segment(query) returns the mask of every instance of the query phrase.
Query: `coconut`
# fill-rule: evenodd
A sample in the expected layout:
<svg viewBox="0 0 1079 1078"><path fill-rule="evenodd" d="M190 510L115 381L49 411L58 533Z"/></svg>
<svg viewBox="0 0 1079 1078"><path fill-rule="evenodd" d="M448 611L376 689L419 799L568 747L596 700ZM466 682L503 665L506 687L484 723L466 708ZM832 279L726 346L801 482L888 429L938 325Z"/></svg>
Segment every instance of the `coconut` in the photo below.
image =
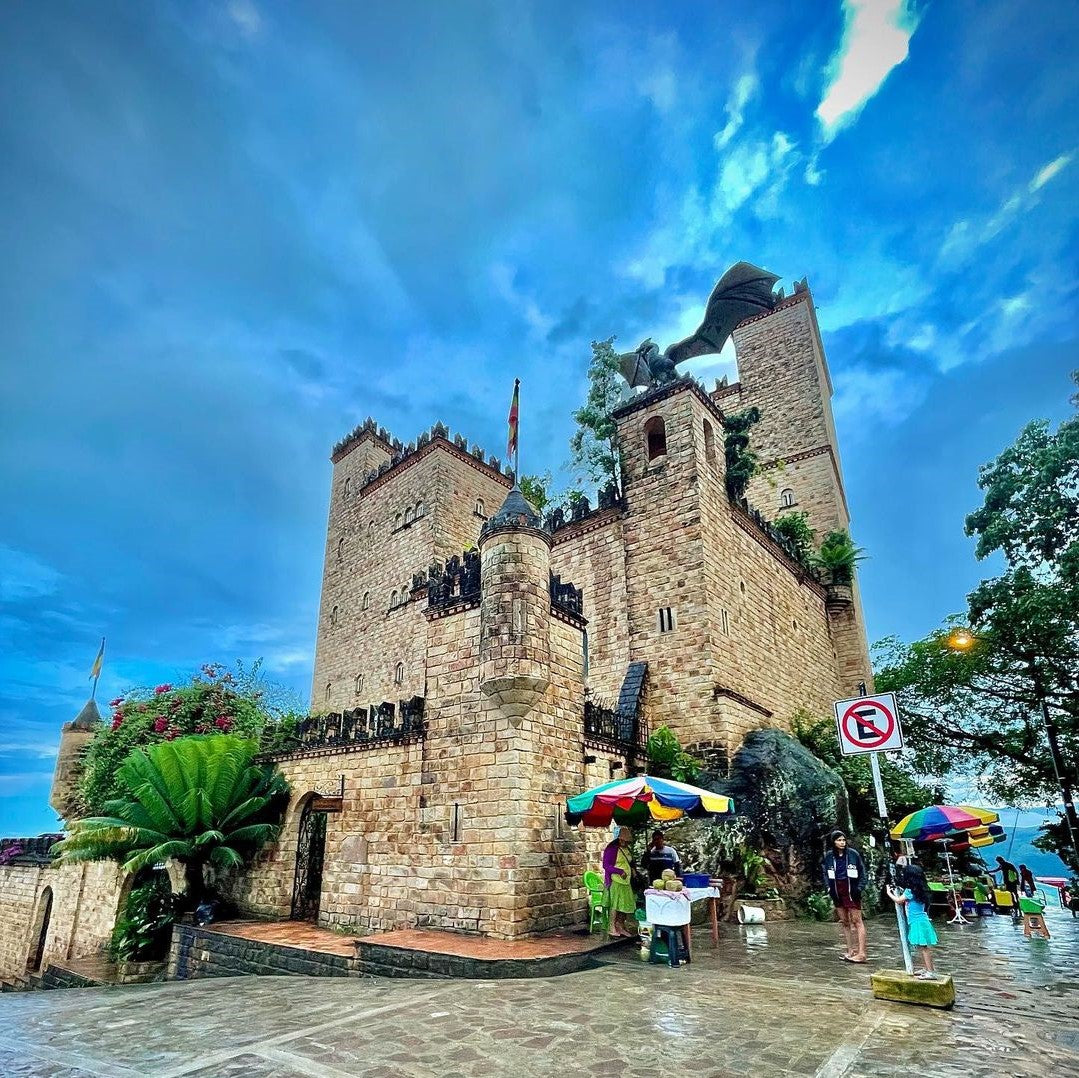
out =
<svg viewBox="0 0 1079 1078"><path fill-rule="evenodd" d="M682 882L675 878L673 879L668 879L665 883L665 889L669 891L678 891L682 890Z"/></svg>
<svg viewBox="0 0 1079 1078"><path fill-rule="evenodd" d="M676 878L676 872L672 869L667 869L662 871L661 875L664 880L672 880Z"/></svg>
<svg viewBox="0 0 1079 1078"><path fill-rule="evenodd" d="M662 879L652 881L652 887L655 889L660 890L664 889L666 881Z"/></svg>

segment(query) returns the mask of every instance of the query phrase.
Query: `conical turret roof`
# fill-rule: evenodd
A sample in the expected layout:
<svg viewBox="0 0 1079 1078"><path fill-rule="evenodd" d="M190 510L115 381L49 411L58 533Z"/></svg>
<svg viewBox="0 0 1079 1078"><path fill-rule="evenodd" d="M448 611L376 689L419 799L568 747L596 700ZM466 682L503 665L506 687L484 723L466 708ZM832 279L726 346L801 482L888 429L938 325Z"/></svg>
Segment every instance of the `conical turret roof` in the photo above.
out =
<svg viewBox="0 0 1079 1078"><path fill-rule="evenodd" d="M87 730L92 730L102 723L102 718L94 699L89 699L75 719L71 722L70 727L74 729Z"/></svg>
<svg viewBox="0 0 1079 1078"><path fill-rule="evenodd" d="M508 494L500 509L485 523L483 533L502 528L527 528L543 530L542 518L537 510L526 499L518 486L514 485Z"/></svg>

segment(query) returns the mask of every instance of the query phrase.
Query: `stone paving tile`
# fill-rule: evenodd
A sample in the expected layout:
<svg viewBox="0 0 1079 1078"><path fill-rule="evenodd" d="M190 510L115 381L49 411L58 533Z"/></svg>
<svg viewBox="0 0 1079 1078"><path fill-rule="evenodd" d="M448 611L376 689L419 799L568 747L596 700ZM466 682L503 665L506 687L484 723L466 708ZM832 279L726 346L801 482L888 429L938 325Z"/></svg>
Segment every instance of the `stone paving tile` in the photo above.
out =
<svg viewBox="0 0 1079 1078"><path fill-rule="evenodd" d="M184 1077L319 1078L458 1078L489 1075L517 1078L643 1078L673 1071L711 1076L910 1076L986 1078L1010 1074L1063 1076L1079 1073L1079 922L1054 920L1052 943L1030 943L1003 918L962 929L940 925L939 965L956 976L960 1002L951 1013L873 1001L867 981L874 965L898 965L894 922L875 922L871 928L871 965L858 967L840 961L835 927L799 922L742 928L725 925L718 950L699 940L693 964L672 970L616 951L599 967L552 980L434 981L307 978L250 978L43 993L0 996L0 1075L16 1078Z"/></svg>

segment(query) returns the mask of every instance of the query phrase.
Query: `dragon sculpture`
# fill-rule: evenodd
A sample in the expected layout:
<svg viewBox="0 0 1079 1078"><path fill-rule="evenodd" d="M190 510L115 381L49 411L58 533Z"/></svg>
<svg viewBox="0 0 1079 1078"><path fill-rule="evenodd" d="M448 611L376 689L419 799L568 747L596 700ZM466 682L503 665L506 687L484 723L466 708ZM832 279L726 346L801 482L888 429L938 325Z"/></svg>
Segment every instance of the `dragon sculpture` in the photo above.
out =
<svg viewBox="0 0 1079 1078"><path fill-rule="evenodd" d="M621 373L630 386L652 386L666 383L678 377L677 364L697 356L719 353L736 326L747 318L773 310L776 304L783 296L772 291L779 277L747 262L738 262L724 273L709 298L702 324L693 334L681 341L671 345L662 353L650 338L642 342L636 350L618 355Z"/></svg>

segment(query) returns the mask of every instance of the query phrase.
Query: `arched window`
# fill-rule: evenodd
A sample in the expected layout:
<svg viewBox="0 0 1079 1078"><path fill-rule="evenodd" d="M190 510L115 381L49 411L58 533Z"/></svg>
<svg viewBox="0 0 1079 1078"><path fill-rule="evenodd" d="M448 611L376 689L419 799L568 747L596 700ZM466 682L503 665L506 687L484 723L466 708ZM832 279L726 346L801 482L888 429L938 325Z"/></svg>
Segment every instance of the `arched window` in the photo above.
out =
<svg viewBox="0 0 1079 1078"><path fill-rule="evenodd" d="M482 517L486 517L485 508L485 504L482 498L478 498L475 505L475 513Z"/></svg>
<svg viewBox="0 0 1079 1078"><path fill-rule="evenodd" d="M330 626L336 626L338 622L338 615L339 609L337 605L334 605L331 610L330 615Z"/></svg>
<svg viewBox="0 0 1079 1078"><path fill-rule="evenodd" d="M400 662L395 666L394 681L395 684L400 685L403 683L404 667L404 663Z"/></svg>
<svg viewBox="0 0 1079 1078"><path fill-rule="evenodd" d="M363 690L364 682L364 678L363 674L357 674L354 683L354 691L356 696L360 696Z"/></svg>
<svg viewBox="0 0 1079 1078"><path fill-rule="evenodd" d="M646 440L647 458L649 462L659 457L665 455L667 451L665 425L661 416L654 416L645 422L644 431Z"/></svg>
<svg viewBox="0 0 1079 1078"><path fill-rule="evenodd" d="M403 605L410 601L410 593L411 585L407 584L401 588L400 600Z"/></svg>
<svg viewBox="0 0 1079 1078"><path fill-rule="evenodd" d="M331 682L328 681L325 686L325 701L328 703L331 697Z"/></svg>
<svg viewBox="0 0 1079 1078"><path fill-rule="evenodd" d="M715 443L713 427L707 419L703 419L703 425L704 443L706 460L714 465L716 459L715 452Z"/></svg>
<svg viewBox="0 0 1079 1078"><path fill-rule="evenodd" d="M369 609L370 603L370 592L364 592L362 599L362 609L365 610Z"/></svg>
<svg viewBox="0 0 1079 1078"><path fill-rule="evenodd" d="M345 541L343 537L338 540L337 549L337 555L338 561L343 560Z"/></svg>
<svg viewBox="0 0 1079 1078"><path fill-rule="evenodd" d="M346 478L344 482L344 494L347 498L351 493L351 478Z"/></svg>
<svg viewBox="0 0 1079 1078"><path fill-rule="evenodd" d="M404 510L404 524L407 525L411 524L413 520L413 508L410 506Z"/></svg>
<svg viewBox="0 0 1079 1078"><path fill-rule="evenodd" d="M403 521L403 515L399 512L395 518L395 528L398 529L402 527Z"/></svg>
<svg viewBox="0 0 1079 1078"><path fill-rule="evenodd" d="M415 518L419 518L425 515L425 508L422 500L416 503L415 510Z"/></svg>
<svg viewBox="0 0 1079 1078"><path fill-rule="evenodd" d="M369 522L367 533L369 542L373 539L375 526L375 522L373 520Z"/></svg>
<svg viewBox="0 0 1079 1078"><path fill-rule="evenodd" d="M780 502L781 508L793 507L796 503L795 496L793 489L788 488L781 491Z"/></svg>
<svg viewBox="0 0 1079 1078"><path fill-rule="evenodd" d="M398 604L398 594L396 590L394 590L391 595L390 606L391 609L395 608Z"/></svg>

